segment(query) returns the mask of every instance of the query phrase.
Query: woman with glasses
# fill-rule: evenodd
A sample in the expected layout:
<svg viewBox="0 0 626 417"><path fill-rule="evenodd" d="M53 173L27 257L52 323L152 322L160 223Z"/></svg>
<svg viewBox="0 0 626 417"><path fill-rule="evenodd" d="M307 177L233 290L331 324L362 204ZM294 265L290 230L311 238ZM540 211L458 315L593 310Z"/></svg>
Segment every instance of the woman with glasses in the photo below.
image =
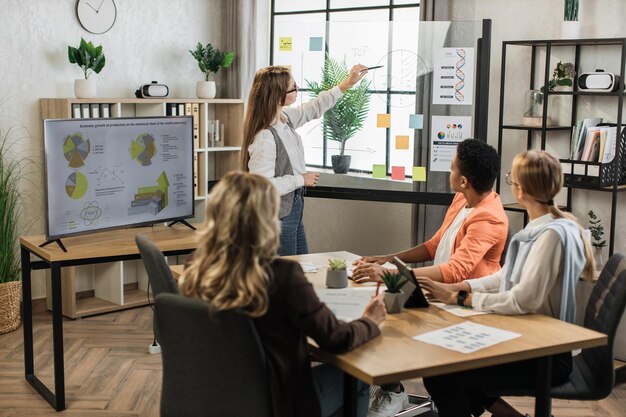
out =
<svg viewBox="0 0 626 417"><path fill-rule="evenodd" d="M525 314L536 312L573 323L576 316L575 286L580 276L591 279L595 268L590 244L573 216L563 212L556 206L554 200L562 186L562 173L559 161L546 151L527 151L515 156L511 172L505 177L515 198L527 211L530 221L526 227L512 238L502 270L484 277L453 284L442 284L424 277L418 278L423 287L430 292L432 297L449 304L458 304L479 310L511 315ZM481 415L486 409L499 417L524 417L520 413L501 399L488 396L488 390L524 388L534 387L536 383L537 360L528 360L519 362L436 377L424 378L424 384L435 402L442 417L466 417ZM572 360L570 352L553 356L551 383L558 386L567 380L572 369Z"/></svg>
<svg viewBox="0 0 626 417"><path fill-rule="evenodd" d="M263 68L256 73L248 100L244 129L241 169L267 177L275 185L281 197L279 216L281 223L281 231L279 256L309 253L303 223L304 187L315 187L319 178L319 173L307 172L302 139L295 130L311 120L320 118L324 112L332 108L343 93L362 79L367 72L367 66L355 65L350 71L347 78L339 85L319 94L318 97L298 107L289 107L296 102L298 88L289 70L282 66L272 66Z"/></svg>

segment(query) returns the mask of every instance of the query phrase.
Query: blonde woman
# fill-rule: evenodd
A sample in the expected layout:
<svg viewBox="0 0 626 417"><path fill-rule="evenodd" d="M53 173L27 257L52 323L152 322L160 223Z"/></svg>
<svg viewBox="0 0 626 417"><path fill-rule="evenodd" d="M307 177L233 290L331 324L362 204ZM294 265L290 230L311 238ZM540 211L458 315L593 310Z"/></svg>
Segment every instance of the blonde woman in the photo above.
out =
<svg viewBox="0 0 626 417"><path fill-rule="evenodd" d="M337 320L333 314L318 298L297 262L277 258L280 228L278 216L279 196L271 182L262 176L243 172L231 172L222 178L212 191L206 212L206 222L202 231L198 248L178 284L182 294L205 300L216 310L239 309L253 319L266 353L274 408L273 416L330 416L343 406L343 373L329 364L311 368L306 338L311 336L322 349L338 352L354 349L380 334L379 325L385 318L386 313L381 298L373 298L360 319L347 323ZM366 416L368 403L368 386L361 384L357 406L361 416Z"/></svg>
<svg viewBox="0 0 626 417"><path fill-rule="evenodd" d="M304 187L316 187L320 173L307 172L302 139L295 130L311 120L319 118L336 103L343 93L357 83L367 72L367 66L355 65L349 72L348 77L339 85L321 93L314 99L298 107L288 107L296 102L298 87L286 66L272 66L263 68L256 73L248 100L244 130L241 169L268 177L276 187L281 197L279 215L282 227L279 252L281 256L309 253L303 222Z"/></svg>
<svg viewBox="0 0 626 417"><path fill-rule="evenodd" d="M527 151L515 156L511 172L505 177L515 198L527 211L530 221L526 227L512 238L503 269L489 276L453 284L442 284L426 278L419 278L422 285L436 298L449 304L459 304L481 310L511 315L536 312L574 323L576 314L575 287L579 277L592 278L595 267L590 244L573 216L559 210L553 201L562 187L562 173L559 161L546 151ZM524 417L501 399L488 396L484 393L490 389L535 387L536 382L537 360L525 361L424 379L424 384L438 406L439 416L460 417L479 416L487 409L497 417ZM571 353L553 355L552 384L559 385L566 381L572 369Z"/></svg>

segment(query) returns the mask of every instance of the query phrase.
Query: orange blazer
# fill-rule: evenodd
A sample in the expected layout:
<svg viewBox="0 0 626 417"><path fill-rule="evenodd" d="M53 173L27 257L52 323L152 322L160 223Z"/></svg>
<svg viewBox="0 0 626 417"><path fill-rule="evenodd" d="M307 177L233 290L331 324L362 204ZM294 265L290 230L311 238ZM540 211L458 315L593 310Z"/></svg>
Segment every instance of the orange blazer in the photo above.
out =
<svg viewBox="0 0 626 417"><path fill-rule="evenodd" d="M500 270L500 258L506 242L508 230L508 219L504 211L500 196L496 193L491 191L471 212L460 227L455 239L448 262L439 265L445 283L454 283L468 279L486 276L494 273ZM434 259L437 248L445 232L450 226L459 212L466 204L466 199L462 193L457 193L447 211L441 227L432 238L424 243L430 255L430 260Z"/></svg>

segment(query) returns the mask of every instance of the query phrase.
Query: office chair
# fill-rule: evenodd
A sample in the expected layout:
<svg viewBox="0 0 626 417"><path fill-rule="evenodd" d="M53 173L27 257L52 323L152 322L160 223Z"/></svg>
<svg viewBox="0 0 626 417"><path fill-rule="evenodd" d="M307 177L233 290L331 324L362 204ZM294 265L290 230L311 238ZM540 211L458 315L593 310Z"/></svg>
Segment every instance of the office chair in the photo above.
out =
<svg viewBox="0 0 626 417"><path fill-rule="evenodd" d="M157 246L144 235L138 234L135 238L136 243L141 255L145 267L147 272L153 296L155 297L162 293L172 293L177 294L178 290L177 285L172 276L170 268L163 254ZM149 348L150 353L159 353L158 344L159 338L157 328L155 325L155 320L153 315L153 322L154 342Z"/></svg>
<svg viewBox="0 0 626 417"><path fill-rule="evenodd" d="M599 400L607 397L613 389L615 376L613 361L613 347L617 328L626 306L626 257L620 254L614 254L608 261L593 289L585 311L584 327L607 334L609 343L605 346L581 350L580 354L573 358L573 369L567 382L551 388L550 394L552 398L587 401L592 400ZM521 389L517 390L498 390L488 393L498 396L535 396L535 389Z"/></svg>
<svg viewBox="0 0 626 417"><path fill-rule="evenodd" d="M501 267L504 266L505 261L509 246L512 238L515 233L512 228L510 224L508 226L507 236L503 250L501 255L500 264Z"/></svg>
<svg viewBox="0 0 626 417"><path fill-rule="evenodd" d="M163 375L161 402L161 416L219 416L223 417L248 416L269 417L271 413L270 391L264 352L255 327L250 318L236 311L210 312L207 302L174 294L162 293L156 297L156 321L162 347Z"/></svg>

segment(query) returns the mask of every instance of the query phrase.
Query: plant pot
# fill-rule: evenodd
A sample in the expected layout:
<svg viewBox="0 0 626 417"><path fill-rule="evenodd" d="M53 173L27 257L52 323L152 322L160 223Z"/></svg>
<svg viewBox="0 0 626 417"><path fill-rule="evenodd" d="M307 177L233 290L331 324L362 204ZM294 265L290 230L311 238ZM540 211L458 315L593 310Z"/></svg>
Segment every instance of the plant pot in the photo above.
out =
<svg viewBox="0 0 626 417"><path fill-rule="evenodd" d="M20 325L21 318L20 309L22 294L22 285L21 281L13 281L0 284L0 334L8 333L17 329Z"/></svg>
<svg viewBox="0 0 626 417"><path fill-rule="evenodd" d="M196 93L198 98L206 99L210 99L215 98L216 94L216 85L214 81L198 81L196 87Z"/></svg>
<svg viewBox="0 0 626 417"><path fill-rule="evenodd" d="M399 293L390 293L385 291L384 297L384 301L386 309L388 314L395 314L403 312L404 297L404 293L401 289Z"/></svg>
<svg viewBox="0 0 626 417"><path fill-rule="evenodd" d="M334 270L328 269L326 277L326 286L329 288L344 288L348 286L347 270Z"/></svg>
<svg viewBox="0 0 626 417"><path fill-rule="evenodd" d="M337 174L343 174L347 173L350 167L351 159L351 155L332 155L331 160L333 171Z"/></svg>
<svg viewBox="0 0 626 417"><path fill-rule="evenodd" d="M561 39L581 39L581 33L582 25L580 21L563 21L561 24L561 33L560 35Z"/></svg>
<svg viewBox="0 0 626 417"><path fill-rule="evenodd" d="M599 246L594 246L594 257L597 271L600 272L604 266L603 247Z"/></svg>
<svg viewBox="0 0 626 417"><path fill-rule="evenodd" d="M96 82L94 78L90 79L76 79L74 85L74 93L77 98L95 98L97 91Z"/></svg>

